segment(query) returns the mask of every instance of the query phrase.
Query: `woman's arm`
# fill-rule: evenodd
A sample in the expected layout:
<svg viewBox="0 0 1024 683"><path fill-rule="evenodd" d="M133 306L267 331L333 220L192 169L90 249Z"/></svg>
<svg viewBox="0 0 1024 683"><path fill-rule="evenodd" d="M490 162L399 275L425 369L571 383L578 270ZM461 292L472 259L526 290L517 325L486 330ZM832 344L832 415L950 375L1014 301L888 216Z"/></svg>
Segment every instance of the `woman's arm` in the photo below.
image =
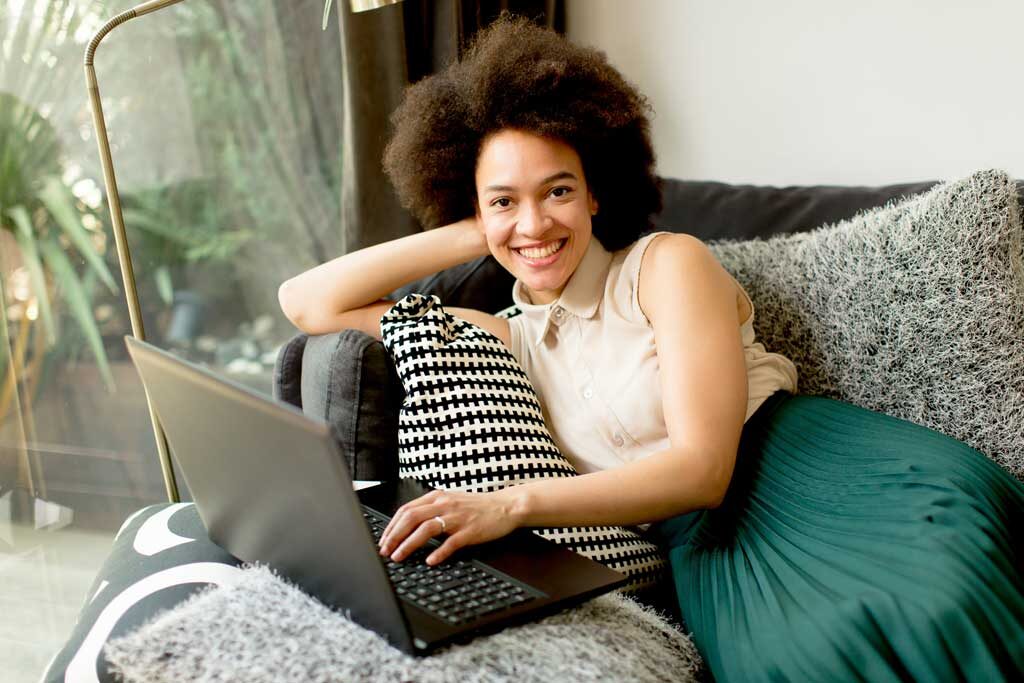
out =
<svg viewBox="0 0 1024 683"><path fill-rule="evenodd" d="M488 254L487 244L475 216L455 223L369 247L338 257L289 279L280 286L278 296L282 311L293 324L307 334L323 334L347 328L361 329L379 338L379 319L393 303L380 300L390 292L420 278Z"/></svg>
<svg viewBox="0 0 1024 683"><path fill-rule="evenodd" d="M715 482L721 472L708 466L712 459L705 453L689 453L669 448L622 467L577 476L537 481L487 493L435 490L400 507L380 538L380 552L399 562L439 533L435 517L443 517L450 536L425 560L430 564L440 563L460 548L499 538L519 527L598 526L631 525L664 519L696 509L716 507L722 498Z"/></svg>
<svg viewBox="0 0 1024 683"><path fill-rule="evenodd" d="M382 538L382 552L399 561L439 532L434 516L442 516L452 533L428 559L432 564L443 560L458 548L497 538L520 526L574 526L627 525L656 521L697 509L716 507L722 501L732 476L747 405L747 381L735 284L708 249L697 238L677 235L656 238L648 247L642 263L639 294L641 307L654 328L660 369L664 414L672 447L621 467L573 477L537 481L484 494L437 490L403 506L396 513Z"/></svg>
<svg viewBox="0 0 1024 683"><path fill-rule="evenodd" d="M695 509L716 507L721 501L731 480L746 412L748 381L741 337L736 288L733 279L701 241L688 235L668 235L654 239L643 257L639 285L640 306L654 328L660 371L663 410L671 447L628 465L567 479L540 481L500 492L512 500L509 510L520 526L628 525L669 518Z"/></svg>

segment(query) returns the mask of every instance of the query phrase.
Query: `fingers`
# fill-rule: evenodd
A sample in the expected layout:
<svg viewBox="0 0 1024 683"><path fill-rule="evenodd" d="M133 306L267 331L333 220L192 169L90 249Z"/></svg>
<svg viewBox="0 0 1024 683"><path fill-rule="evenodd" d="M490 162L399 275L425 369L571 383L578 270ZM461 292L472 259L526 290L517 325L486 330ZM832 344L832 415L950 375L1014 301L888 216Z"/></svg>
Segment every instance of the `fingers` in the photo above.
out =
<svg viewBox="0 0 1024 683"><path fill-rule="evenodd" d="M420 523L398 546L391 555L391 559L397 562L403 560L414 551L419 548L440 532L440 524L432 517Z"/></svg>
<svg viewBox="0 0 1024 683"><path fill-rule="evenodd" d="M468 528L457 529L467 521L453 525L457 520L462 519L461 515L453 510L452 505L457 502L457 496L441 490L434 490L400 507L386 526L379 543L381 555L389 556L394 561L402 561L432 538L439 536L445 531L449 534L443 543L428 556L427 563L432 565L442 562L460 548L473 543ZM435 518L444 515L446 530Z"/></svg>
<svg viewBox="0 0 1024 683"><path fill-rule="evenodd" d="M381 537L379 545L381 555L389 555L398 562L432 537L439 535L442 531L441 524L434 518L442 513L442 502L415 505L427 496L401 507L389 523ZM407 546L408 542L414 538L420 539L415 545ZM446 519L446 524L451 521Z"/></svg>
<svg viewBox="0 0 1024 683"><path fill-rule="evenodd" d="M466 545L466 534L463 532L459 532L450 536L433 552L426 558L426 563L432 565L445 561L449 557L457 550Z"/></svg>
<svg viewBox="0 0 1024 683"><path fill-rule="evenodd" d="M385 545L394 540L399 540L411 531L414 525L408 521L407 516L425 505L438 502L440 491L434 490L398 508L386 526L378 545L383 549ZM402 532L396 539L395 535L398 531ZM420 523L422 519L417 519L416 524Z"/></svg>

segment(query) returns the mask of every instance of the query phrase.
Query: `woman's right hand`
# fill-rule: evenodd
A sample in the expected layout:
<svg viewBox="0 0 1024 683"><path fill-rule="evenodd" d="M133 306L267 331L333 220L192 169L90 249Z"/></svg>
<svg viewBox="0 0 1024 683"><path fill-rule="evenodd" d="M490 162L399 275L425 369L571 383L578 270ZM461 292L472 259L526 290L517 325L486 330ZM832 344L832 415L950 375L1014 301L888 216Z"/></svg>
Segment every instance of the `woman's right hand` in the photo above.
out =
<svg viewBox="0 0 1024 683"><path fill-rule="evenodd" d="M491 254L486 239L486 235L479 217L474 214L450 225L459 230L464 243L470 252L476 254L475 258Z"/></svg>

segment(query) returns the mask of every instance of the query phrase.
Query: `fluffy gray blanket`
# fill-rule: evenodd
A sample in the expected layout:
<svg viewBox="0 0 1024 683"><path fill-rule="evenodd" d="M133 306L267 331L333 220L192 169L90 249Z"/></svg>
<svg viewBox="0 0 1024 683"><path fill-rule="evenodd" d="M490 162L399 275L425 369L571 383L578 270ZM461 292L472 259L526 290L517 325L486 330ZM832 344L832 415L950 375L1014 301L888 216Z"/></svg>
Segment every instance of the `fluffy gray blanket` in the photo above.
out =
<svg viewBox="0 0 1024 683"><path fill-rule="evenodd" d="M246 567L235 584L205 590L127 635L108 644L105 652L115 671L128 682L243 680L253 683L288 681L318 682L339 681L417 681L432 682L505 681L549 683L553 681L697 681L703 677L702 661L690 638L653 611L630 598L614 593L600 596L576 608L461 645L454 645L426 658L413 658L389 646L380 636L346 619L263 567Z"/></svg>

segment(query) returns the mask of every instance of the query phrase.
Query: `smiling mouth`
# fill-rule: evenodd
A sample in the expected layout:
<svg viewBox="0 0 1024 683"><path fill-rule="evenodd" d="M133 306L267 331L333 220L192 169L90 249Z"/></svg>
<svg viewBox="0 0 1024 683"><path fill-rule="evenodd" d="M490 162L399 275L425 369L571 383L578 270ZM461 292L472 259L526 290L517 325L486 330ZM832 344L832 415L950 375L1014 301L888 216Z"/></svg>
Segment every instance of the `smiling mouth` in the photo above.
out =
<svg viewBox="0 0 1024 683"><path fill-rule="evenodd" d="M529 260L543 260L561 251L567 242L567 238L563 238L552 242L545 246L533 248L517 249L513 249L517 254Z"/></svg>

